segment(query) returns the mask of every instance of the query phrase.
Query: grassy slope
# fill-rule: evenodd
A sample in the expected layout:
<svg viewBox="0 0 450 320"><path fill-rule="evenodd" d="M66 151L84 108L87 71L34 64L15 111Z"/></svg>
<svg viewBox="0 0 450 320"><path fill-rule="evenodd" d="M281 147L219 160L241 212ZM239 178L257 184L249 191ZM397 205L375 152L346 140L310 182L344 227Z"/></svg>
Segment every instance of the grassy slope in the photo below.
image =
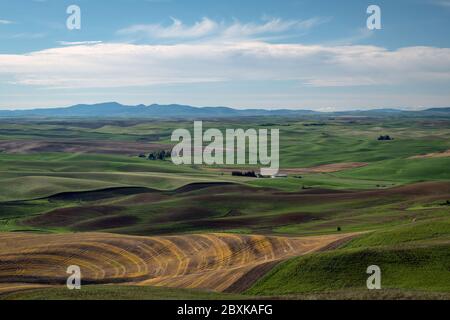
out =
<svg viewBox="0 0 450 320"><path fill-rule="evenodd" d="M320 253L293 259L279 265L246 292L251 295L273 295L296 294L330 291L353 291L364 290L367 277L366 268L371 265L379 265L382 271L382 287L387 289L415 290L445 292L450 292L450 252L449 248L450 234L450 220L446 218L432 222L427 222L384 230L371 233L354 240L344 248L330 252Z"/></svg>
<svg viewBox="0 0 450 320"><path fill-rule="evenodd" d="M202 170L198 168L186 166L176 166L167 161L149 161L136 158L119 156L67 154L10 155L0 154L0 201L36 198L56 193L67 184L67 189L78 190L90 190L107 186L128 185L144 186L162 189L170 189L194 181L219 181L227 180L247 183L255 186L272 187L294 192L304 187L318 187L336 189L373 189L379 186L391 187L397 185L421 181L440 180L450 180L450 172L444 169L450 167L450 158L422 159L406 159L388 160L372 163L365 167L336 173L320 174L304 174L301 179L292 177L287 179L244 179ZM51 179L48 184L58 186L52 189L45 185L47 179ZM40 187L40 183L35 183L33 179L43 182L44 186ZM25 178L32 179L28 182Z"/></svg>
<svg viewBox="0 0 450 320"><path fill-rule="evenodd" d="M372 164L366 167L344 171L334 175L337 177L341 177L359 179L386 180L394 181L402 183L409 183L422 181L439 180L450 180L450 171L442 169L450 167L450 158L430 158L428 159L398 159L385 161Z"/></svg>
<svg viewBox="0 0 450 320"><path fill-rule="evenodd" d="M95 190L109 187L126 186L140 186L165 190L174 189L193 182L234 180L232 178L206 172L187 166L175 166L169 161L148 161L144 159L130 157L106 155L92 155L59 153L55 154L16 155L0 154L0 201L6 201L32 199L49 196L60 192L71 191ZM243 182L249 179L242 179Z"/></svg>
<svg viewBox="0 0 450 320"><path fill-rule="evenodd" d="M10 156L0 155L0 186L0 201L22 200L48 196L59 192L91 190L119 186L142 186L159 189L173 189L192 182L211 181L234 181L260 187L270 187L288 191L297 191L304 187L312 188L345 189L375 189L380 186L390 187L415 182L435 180L450 180L450 172L442 169L450 167L450 158L406 160L391 160L372 164L366 167L330 174L308 174L302 175L302 179L295 178L281 179L257 179L239 178L198 170L188 167L177 167L168 162L151 161L123 158L121 162L111 163L112 159L105 158L101 160L92 161L88 155L70 161L60 160L51 161L39 160L25 158L19 161L20 155L9 160Z"/></svg>

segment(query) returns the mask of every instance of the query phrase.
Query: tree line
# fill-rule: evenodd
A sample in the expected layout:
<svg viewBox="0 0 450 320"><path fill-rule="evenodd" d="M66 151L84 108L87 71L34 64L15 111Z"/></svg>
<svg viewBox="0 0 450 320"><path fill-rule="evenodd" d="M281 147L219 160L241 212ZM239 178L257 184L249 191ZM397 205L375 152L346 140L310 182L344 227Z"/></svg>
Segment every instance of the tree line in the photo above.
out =
<svg viewBox="0 0 450 320"><path fill-rule="evenodd" d="M149 153L148 155L143 153L138 156L141 158L145 158L149 160L165 160L171 157L171 153L170 151L160 150L161 151L157 151Z"/></svg>

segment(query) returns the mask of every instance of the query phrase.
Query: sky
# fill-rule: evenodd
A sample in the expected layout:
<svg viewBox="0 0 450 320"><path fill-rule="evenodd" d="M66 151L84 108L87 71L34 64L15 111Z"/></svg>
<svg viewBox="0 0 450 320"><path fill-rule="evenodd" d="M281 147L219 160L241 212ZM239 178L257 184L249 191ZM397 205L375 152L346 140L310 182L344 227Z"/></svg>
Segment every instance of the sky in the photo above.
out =
<svg viewBox="0 0 450 320"><path fill-rule="evenodd" d="M326 0L109 0L0 0L0 109L24 109L67 106L76 104L115 101L128 105L177 103L198 106L227 106L237 108L275 108L308 109L326 111L381 108L422 109L432 107L450 107L450 0L348 0L344 1ZM381 11L381 29L369 30L367 26L367 7L377 5ZM66 24L71 15L67 10L72 4L81 8L80 29L70 30Z"/></svg>

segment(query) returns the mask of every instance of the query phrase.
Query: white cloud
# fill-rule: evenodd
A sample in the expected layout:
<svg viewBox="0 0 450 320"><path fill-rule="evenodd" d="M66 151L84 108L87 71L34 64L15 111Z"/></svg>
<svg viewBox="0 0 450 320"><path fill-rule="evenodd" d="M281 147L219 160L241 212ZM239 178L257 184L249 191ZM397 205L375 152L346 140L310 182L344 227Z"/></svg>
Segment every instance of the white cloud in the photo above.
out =
<svg viewBox="0 0 450 320"><path fill-rule="evenodd" d="M365 27L366 28L360 28L356 29L354 33L348 37L340 38L327 42L324 44L337 46L338 45L350 45L358 43L362 40L365 40L370 38L374 36L375 33L371 30Z"/></svg>
<svg viewBox="0 0 450 320"><path fill-rule="evenodd" d="M8 20L4 20L0 19L0 25L4 25L13 24L13 21Z"/></svg>
<svg viewBox="0 0 450 320"><path fill-rule="evenodd" d="M239 38L263 35L286 32L292 30L309 29L318 24L322 23L325 20L317 18L313 18L306 20L284 20L277 18L273 18L264 22L266 23L260 24L250 23L242 24L238 21L236 21L232 24L223 29L223 36L228 37L235 38Z"/></svg>
<svg viewBox="0 0 450 320"><path fill-rule="evenodd" d="M139 25L135 25L118 31L118 34L123 35L142 34L151 38L162 39L189 38L197 38L206 36L214 32L218 27L218 25L215 21L205 18L191 26L186 26L179 19L172 18L173 23L169 26L166 27L159 24Z"/></svg>
<svg viewBox="0 0 450 320"><path fill-rule="evenodd" d="M290 44L273 44L262 42L243 42L230 43L208 43L165 45L102 44L86 45L77 45L50 49L26 54L0 55L0 81L23 85L53 88L102 88L135 87L159 84L194 83L225 81L261 81L295 80L305 86L324 87L389 85L429 85L434 83L441 84L450 82L450 49L429 47L407 47L392 51L377 46L333 46Z"/></svg>
<svg viewBox="0 0 450 320"><path fill-rule="evenodd" d="M58 41L59 44L65 46L85 45L90 45L99 44L103 42L101 41L80 41L74 42L62 41Z"/></svg>
<svg viewBox="0 0 450 320"><path fill-rule="evenodd" d="M122 29L117 32L119 35L136 36L143 36L150 39L176 39L180 40L187 39L196 39L214 36L214 40L223 39L248 39L252 37L268 35L286 32L292 30L307 30L319 24L326 22L328 19L318 18L313 18L305 20L285 20L278 18L265 19L262 23L242 23L237 20L230 24L223 22L218 22L206 17L200 21L196 22L192 25L186 25L178 19L172 18L172 24L168 26L160 24L147 24L135 25Z"/></svg>

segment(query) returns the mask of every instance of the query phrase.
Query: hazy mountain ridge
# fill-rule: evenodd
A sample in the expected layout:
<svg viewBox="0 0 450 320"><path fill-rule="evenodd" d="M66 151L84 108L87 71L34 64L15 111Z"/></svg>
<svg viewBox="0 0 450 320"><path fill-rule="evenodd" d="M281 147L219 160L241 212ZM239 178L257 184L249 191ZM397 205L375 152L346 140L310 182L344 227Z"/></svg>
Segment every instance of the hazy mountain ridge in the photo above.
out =
<svg viewBox="0 0 450 320"><path fill-rule="evenodd" d="M263 116L294 116L317 115L352 116L410 115L412 116L421 115L425 116L442 115L450 115L450 108L433 108L421 111L405 111L397 109L384 109L362 110L331 112L322 112L310 110L303 110L281 109L272 110L260 109L235 109L227 107L197 107L176 104L166 105L153 104L148 106L144 105L129 106L120 104L116 102L108 102L97 104L81 104L68 107L56 108L49 108L25 110L0 110L0 117L77 117L82 118L86 117L105 118L119 118L123 117L132 118L213 118L240 117Z"/></svg>

